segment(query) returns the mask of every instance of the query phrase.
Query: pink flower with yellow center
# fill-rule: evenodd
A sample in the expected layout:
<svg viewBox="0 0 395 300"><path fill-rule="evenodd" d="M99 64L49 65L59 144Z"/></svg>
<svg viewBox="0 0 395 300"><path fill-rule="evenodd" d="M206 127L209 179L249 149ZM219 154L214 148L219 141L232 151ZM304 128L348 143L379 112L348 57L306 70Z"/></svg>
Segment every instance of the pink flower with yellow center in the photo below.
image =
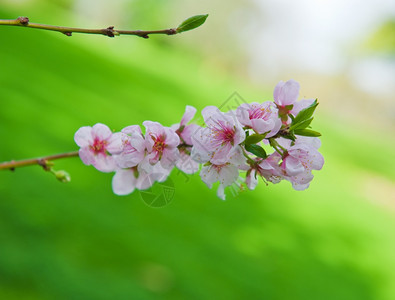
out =
<svg viewBox="0 0 395 300"><path fill-rule="evenodd" d="M292 79L286 82L280 81L276 86L273 93L274 99L278 109L279 114L285 124L289 124L289 119L287 115L291 114L295 116L303 109L311 105L314 101L314 99L304 99L297 101L299 95L300 87L299 83Z"/></svg>
<svg viewBox="0 0 395 300"><path fill-rule="evenodd" d="M127 168L134 167L140 163L144 159L145 155L145 140L141 130L140 126L136 125L132 125L122 129L122 135L123 151L119 155L115 155L115 160L119 168Z"/></svg>
<svg viewBox="0 0 395 300"><path fill-rule="evenodd" d="M307 189L312 179L313 179L312 170L320 170L323 166L324 162L324 158L317 150L320 145L318 138L308 138L304 137L300 138L298 137L295 144L287 149L285 156L280 166L285 178L291 182L295 190L302 190Z"/></svg>
<svg viewBox="0 0 395 300"><path fill-rule="evenodd" d="M74 139L76 143L80 147L79 155L84 164L93 166L100 171L105 172L111 172L115 170L116 166L113 155L122 152L123 146L121 138L122 134L120 133L112 133L110 129L105 125L97 122L93 127L86 126L80 128L75 134Z"/></svg>
<svg viewBox="0 0 395 300"><path fill-rule="evenodd" d="M234 152L234 154L230 157L229 161L223 164L219 164L207 163L202 167L200 174L201 179L204 181L209 188L212 188L213 183L218 182L219 180L220 184L217 191L217 196L225 201L225 188L235 183L239 177L239 168L246 163L246 158L242 155L242 150L239 146Z"/></svg>
<svg viewBox="0 0 395 300"><path fill-rule="evenodd" d="M281 120L278 116L278 110L275 105L271 102L265 102L261 104L254 102L255 103L248 104L244 103L238 107L236 111L237 117L241 124L249 128L251 128L257 133L262 134L266 133L266 137L271 137L275 135L280 129L282 124Z"/></svg>
<svg viewBox="0 0 395 300"><path fill-rule="evenodd" d="M153 165L159 162L163 168L172 168L176 163L179 157L178 145L180 144L180 139L178 135L171 128L162 126L159 122L146 121L142 123L146 127L145 140L145 145L148 153L146 157L143 161L143 164L148 172L149 167L148 164Z"/></svg>
<svg viewBox="0 0 395 300"><path fill-rule="evenodd" d="M258 176L263 178L273 183L277 183L281 181L284 177L282 175L279 165L278 165L282 157L276 152L265 158L267 159L254 158L255 164L250 165L249 169L247 170L245 183L250 190L254 190L258 182Z"/></svg>
<svg viewBox="0 0 395 300"><path fill-rule="evenodd" d="M213 106L207 106L202 112L206 126L195 132L192 137L193 142L192 157L196 162L204 163L209 161L216 165L222 165L229 161L239 147L239 144L245 140L245 133L239 121L233 115L220 112L218 108Z"/></svg>

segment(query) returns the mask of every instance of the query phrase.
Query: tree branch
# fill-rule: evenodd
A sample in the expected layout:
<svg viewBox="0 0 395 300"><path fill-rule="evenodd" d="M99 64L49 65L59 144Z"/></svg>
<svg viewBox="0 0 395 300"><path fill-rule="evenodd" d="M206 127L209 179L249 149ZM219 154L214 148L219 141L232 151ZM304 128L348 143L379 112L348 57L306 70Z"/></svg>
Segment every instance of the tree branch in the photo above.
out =
<svg viewBox="0 0 395 300"><path fill-rule="evenodd" d="M47 172L50 169L51 165L49 162L50 161L63 158L72 157L78 156L78 151L72 151L74 152L70 152L59 154L53 155L40 158L36 158L23 160L6 162L0 163L0 170L14 170L18 167L22 167L32 165L38 165L42 166Z"/></svg>
<svg viewBox="0 0 395 300"><path fill-rule="evenodd" d="M115 30L113 25L109 27L102 29L90 29L67 27L50 25L34 23L30 23L28 17L18 17L17 19L13 19L9 20L5 19L0 19L0 25L17 26L33 28L60 32L68 36L70 36L74 33L99 34L111 37L122 35L133 35L138 36L144 38L149 38L149 34L157 34L174 35L178 33L177 28L175 28L160 30L145 31L139 30Z"/></svg>

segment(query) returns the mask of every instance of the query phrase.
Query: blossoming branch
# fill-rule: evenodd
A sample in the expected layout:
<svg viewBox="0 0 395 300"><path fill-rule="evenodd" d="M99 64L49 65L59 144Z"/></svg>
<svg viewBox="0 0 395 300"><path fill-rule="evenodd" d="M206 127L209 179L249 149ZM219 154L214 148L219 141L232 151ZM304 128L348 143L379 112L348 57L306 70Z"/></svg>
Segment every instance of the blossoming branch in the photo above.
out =
<svg viewBox="0 0 395 300"><path fill-rule="evenodd" d="M225 188L235 184L239 186L245 185L251 190L255 189L259 176L265 182L278 183L283 180L291 182L294 189L301 190L308 188L313 177L312 170L320 170L324 163L324 157L317 151L320 146L319 133L310 129L314 112L318 104L317 100L305 99L298 101L300 86L295 80L279 82L274 90L274 102L269 101L261 103L243 103L235 111L221 112L216 106L209 106L203 109L204 125L190 124L197 110L193 107L188 105L180 122L168 128L157 122L149 121L143 122L144 134L139 125L131 125L114 134L106 125L98 123L92 127L87 126L79 128L74 137L76 144L80 147L79 156L84 164L93 166L101 172L115 172L112 181L113 192L118 195L128 195L136 189L141 190L149 189L155 182L164 182L175 167L186 174L193 174L200 171L200 177L210 189L214 183L219 182L217 196L225 200ZM273 151L268 155L269 148Z"/></svg>

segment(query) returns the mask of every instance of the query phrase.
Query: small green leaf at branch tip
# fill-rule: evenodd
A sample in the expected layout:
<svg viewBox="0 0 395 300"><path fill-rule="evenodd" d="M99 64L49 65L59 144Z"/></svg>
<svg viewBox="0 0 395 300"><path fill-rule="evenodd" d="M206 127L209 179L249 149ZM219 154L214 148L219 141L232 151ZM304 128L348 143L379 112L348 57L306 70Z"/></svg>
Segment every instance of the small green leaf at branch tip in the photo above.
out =
<svg viewBox="0 0 395 300"><path fill-rule="evenodd" d="M254 135L247 136L244 143L246 144L244 145L256 144L261 141L265 138L266 134L252 134Z"/></svg>
<svg viewBox="0 0 395 300"><path fill-rule="evenodd" d="M199 15L193 16L189 18L184 21L177 27L176 32L179 33L191 30L196 28L202 25L206 20L208 16L208 14L204 14L206 15Z"/></svg>
<svg viewBox="0 0 395 300"><path fill-rule="evenodd" d="M248 152L252 153L258 157L265 159L267 158L267 156L266 152L261 146L254 144L248 144L244 146L246 147L245 148Z"/></svg>
<svg viewBox="0 0 395 300"><path fill-rule="evenodd" d="M308 129L298 129L293 132L296 134L296 135L312 137L318 137L322 135L319 132Z"/></svg>
<svg viewBox="0 0 395 300"><path fill-rule="evenodd" d="M316 108L318 105L317 98L310 106L304 109L302 109L292 121L292 123L291 127L296 128L298 124L304 122L312 117Z"/></svg>

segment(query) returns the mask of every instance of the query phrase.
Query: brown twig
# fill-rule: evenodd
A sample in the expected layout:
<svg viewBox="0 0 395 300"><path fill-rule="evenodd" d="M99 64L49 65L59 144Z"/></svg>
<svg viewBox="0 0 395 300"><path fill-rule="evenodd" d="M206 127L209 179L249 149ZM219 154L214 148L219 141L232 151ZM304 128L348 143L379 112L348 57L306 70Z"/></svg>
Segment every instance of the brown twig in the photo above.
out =
<svg viewBox="0 0 395 300"><path fill-rule="evenodd" d="M63 158L72 157L78 156L78 151L72 151L74 152L70 152L59 154L53 155L40 158L36 158L23 160L15 161L14 160L7 162L0 163L0 170L14 170L18 167L22 167L32 165L38 165L42 166L47 172L50 168L50 161L59 159Z"/></svg>
<svg viewBox="0 0 395 300"><path fill-rule="evenodd" d="M4 19L0 19L0 25L17 26L33 28L60 32L68 36L72 36L72 33L100 34L105 36L112 37L122 35L133 35L138 36L144 38L149 38L149 34L157 34L174 35L178 33L176 28L160 30L142 31L144 30L115 30L113 25L103 29L89 29L58 26L42 24L35 23L31 23L27 17L19 17L16 19L10 19L12 20Z"/></svg>

